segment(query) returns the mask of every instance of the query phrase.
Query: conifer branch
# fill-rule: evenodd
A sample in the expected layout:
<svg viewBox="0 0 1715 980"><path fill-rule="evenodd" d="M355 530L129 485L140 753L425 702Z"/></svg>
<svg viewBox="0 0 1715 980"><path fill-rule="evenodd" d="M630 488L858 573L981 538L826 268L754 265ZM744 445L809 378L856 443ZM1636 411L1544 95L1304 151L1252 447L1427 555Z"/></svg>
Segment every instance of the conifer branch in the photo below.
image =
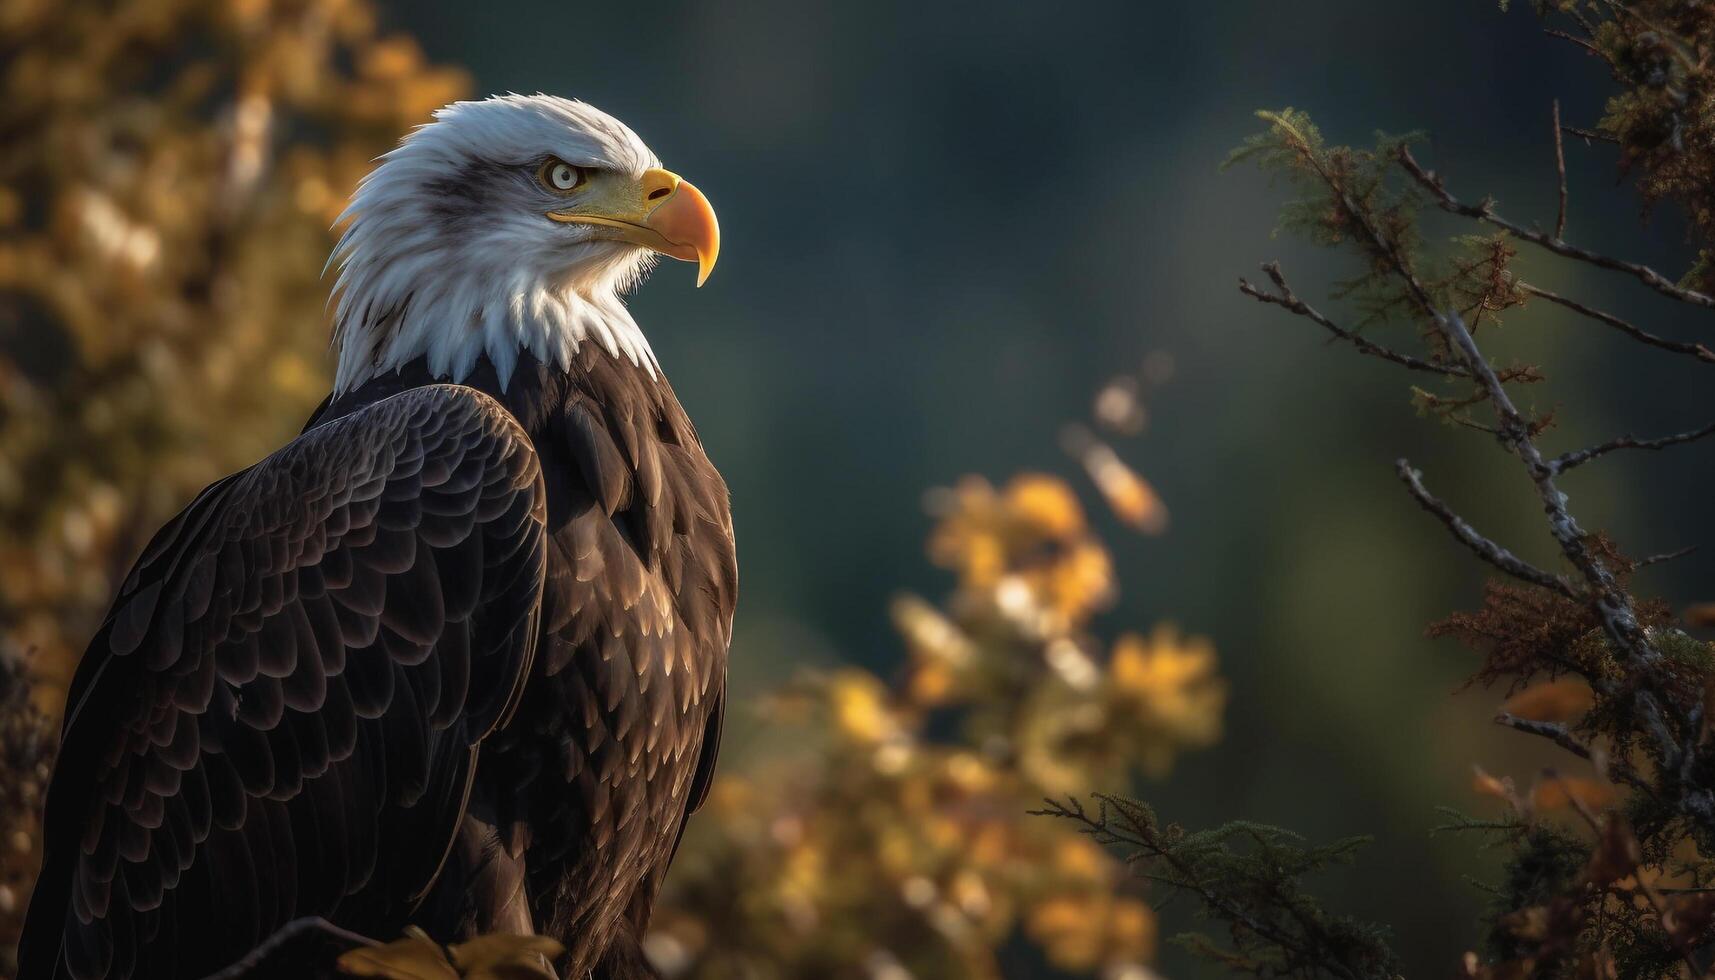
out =
<svg viewBox="0 0 1715 980"><path fill-rule="evenodd" d="M1328 912L1302 890L1299 878L1347 861L1368 839L1351 838L1320 846L1306 844L1296 833L1239 820L1206 831L1188 831L1175 825L1161 826L1149 806L1121 797L1096 793L1097 812L1091 813L1079 799L1048 800L1032 814L1070 820L1099 844L1125 849L1127 863L1137 867L1142 877L1197 898L1207 917L1226 924L1233 948L1226 950L1204 935L1179 936L1179 942L1235 971L1263 977L1330 976L1345 980L1396 980L1402 974L1382 928Z"/></svg>

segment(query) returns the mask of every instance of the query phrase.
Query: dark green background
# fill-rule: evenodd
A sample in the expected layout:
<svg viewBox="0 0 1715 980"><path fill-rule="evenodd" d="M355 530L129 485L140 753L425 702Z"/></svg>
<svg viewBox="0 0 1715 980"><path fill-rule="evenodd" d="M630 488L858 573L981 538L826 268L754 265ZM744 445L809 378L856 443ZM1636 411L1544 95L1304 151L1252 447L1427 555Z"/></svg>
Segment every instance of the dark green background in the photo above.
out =
<svg viewBox="0 0 1715 980"><path fill-rule="evenodd" d="M1160 3L1036 2L474 3L396 3L389 22L419 35L433 58L469 66L480 89L578 96L620 116L716 203L725 233L721 268L700 292L686 268L663 267L632 303L733 491L744 578L733 671L752 690L804 663L842 658L885 669L901 657L884 606L900 588L940 595L946 580L922 560L921 492L972 471L1000 479L1023 467L1066 469L1055 435L1107 377L1160 348L1177 357L1178 378L1154 400L1151 433L1120 448L1161 488L1173 511L1171 535L1146 541L1114 528L1124 596L1104 630L1171 619L1216 639L1232 689L1226 740L1143 792L1167 817L1193 823L1240 817L1283 823L1320 838L1362 832L1378 837L1361 868L1324 882L1335 906L1392 921L1412 975L1445 975L1473 941L1482 898L1460 875L1493 873L1470 840L1428 836L1440 803L1484 809L1469 789L1472 762L1524 778L1551 757L1486 723L1499 694L1453 694L1474 661L1462 648L1421 638L1423 623L1476 597L1482 571L1397 486L1391 461L1408 454L1437 491L1525 554L1552 561L1524 475L1483 436L1414 417L1403 373L1325 344L1314 328L1239 296L1235 279L1277 256L1309 299L1343 267L1294 241L1270 238L1279 189L1251 171L1216 172L1225 152L1257 127L1255 108L1308 108L1332 140L1366 142L1374 129L1429 131L1431 157L1463 195L1496 194L1515 217L1553 222L1549 103L1560 96L1569 122L1594 123L1608 84L1599 64L1544 36L1535 17L1481 0ZM1555 382L1534 393L1538 406L1564 408L1550 447L1624 431L1663 432L1707 421L1700 366L1632 347L1591 324L1532 314L1511 319L1494 344L1547 360ZM1568 483L1576 512L1642 554L1703 539L1710 453L1693 448L1672 459L1633 457L1577 473ZM1680 269L1680 233L1666 214L1645 227L1607 149L1571 144L1572 236ZM1697 337L1670 306L1620 278L1552 267L1532 256L1524 268L1547 286L1626 306L1662 330ZM1714 552L1650 573L1644 584L1681 602L1704 596ZM1199 969L1168 953L1165 972L1188 977Z"/></svg>

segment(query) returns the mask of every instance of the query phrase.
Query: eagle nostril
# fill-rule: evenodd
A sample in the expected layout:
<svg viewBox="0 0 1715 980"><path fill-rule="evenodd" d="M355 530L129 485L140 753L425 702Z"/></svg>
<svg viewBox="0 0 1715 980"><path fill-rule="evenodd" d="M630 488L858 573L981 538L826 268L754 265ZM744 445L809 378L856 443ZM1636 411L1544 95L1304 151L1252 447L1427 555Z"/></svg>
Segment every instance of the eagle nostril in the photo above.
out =
<svg viewBox="0 0 1715 980"><path fill-rule="evenodd" d="M660 187L650 192L647 196L647 200L654 201L662 199L671 194L672 188Z"/></svg>

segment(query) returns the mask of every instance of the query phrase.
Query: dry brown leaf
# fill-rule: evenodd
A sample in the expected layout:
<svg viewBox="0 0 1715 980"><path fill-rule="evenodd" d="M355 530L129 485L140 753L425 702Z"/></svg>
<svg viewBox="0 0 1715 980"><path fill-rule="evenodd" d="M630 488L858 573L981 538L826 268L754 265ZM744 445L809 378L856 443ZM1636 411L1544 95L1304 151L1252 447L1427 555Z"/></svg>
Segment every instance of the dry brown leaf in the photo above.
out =
<svg viewBox="0 0 1715 980"><path fill-rule="evenodd" d="M1537 810L1549 810L1567 806L1575 801L1587 809L1600 810L1612 804L1616 795L1612 786L1595 780L1578 777L1559 777L1540 781L1532 790L1531 801Z"/></svg>
<svg viewBox="0 0 1715 980"><path fill-rule="evenodd" d="M1706 602L1693 605L1685 610L1683 618L1687 625L1695 627L1715 627L1715 602Z"/></svg>
<svg viewBox="0 0 1715 980"><path fill-rule="evenodd" d="M1546 722L1560 722L1576 720L1588 712L1593 703L1593 694L1587 683L1569 678L1563 678L1533 685L1519 692L1505 702L1502 709L1511 715L1528 720Z"/></svg>

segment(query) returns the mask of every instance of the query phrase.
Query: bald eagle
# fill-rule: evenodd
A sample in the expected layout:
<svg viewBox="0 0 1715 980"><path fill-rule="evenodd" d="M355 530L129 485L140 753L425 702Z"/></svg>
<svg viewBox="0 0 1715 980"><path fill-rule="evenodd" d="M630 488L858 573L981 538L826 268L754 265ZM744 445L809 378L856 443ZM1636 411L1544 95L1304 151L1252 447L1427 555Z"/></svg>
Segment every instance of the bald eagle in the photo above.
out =
<svg viewBox="0 0 1715 980"><path fill-rule="evenodd" d="M661 254L699 264L699 285L717 258L719 230L710 204L622 123L580 101L517 95L449 105L384 157L353 194L330 265L337 262L334 389L296 439L266 459L209 487L154 537L126 579L74 677L47 803L45 858L21 942L23 978L199 977L229 965L289 921L317 915L344 929L386 938L415 923L443 942L488 932L533 932L562 940L566 977L647 975L639 940L687 819L708 794L720 734L727 651L736 597L736 561L727 490L622 298Z"/></svg>

